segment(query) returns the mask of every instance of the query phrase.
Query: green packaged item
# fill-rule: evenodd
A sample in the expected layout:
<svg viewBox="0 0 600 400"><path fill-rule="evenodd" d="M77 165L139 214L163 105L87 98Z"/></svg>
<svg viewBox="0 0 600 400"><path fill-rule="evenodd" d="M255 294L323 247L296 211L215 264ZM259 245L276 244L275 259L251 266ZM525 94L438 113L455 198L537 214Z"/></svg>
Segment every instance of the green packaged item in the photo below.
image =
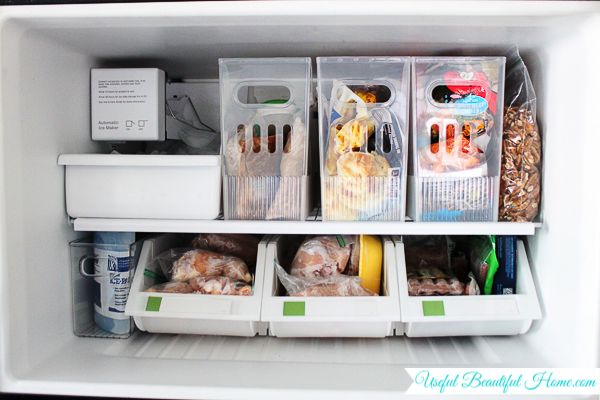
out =
<svg viewBox="0 0 600 400"><path fill-rule="evenodd" d="M470 238L470 247L471 251L470 255L471 269L480 288L485 295L492 294L494 277L499 266L495 248L496 238L493 236L474 236Z"/></svg>

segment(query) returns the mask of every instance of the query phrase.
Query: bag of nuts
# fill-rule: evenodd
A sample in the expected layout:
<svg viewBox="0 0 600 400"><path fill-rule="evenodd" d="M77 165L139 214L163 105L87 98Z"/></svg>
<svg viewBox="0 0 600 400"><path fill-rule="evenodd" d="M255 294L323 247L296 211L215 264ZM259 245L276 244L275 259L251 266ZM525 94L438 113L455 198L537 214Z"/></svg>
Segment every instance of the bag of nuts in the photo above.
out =
<svg viewBox="0 0 600 400"><path fill-rule="evenodd" d="M533 221L538 214L541 190L541 140L536 119L536 95L527 69L517 49L513 49L507 59L506 69L505 100L502 159L500 187L499 221L524 222Z"/></svg>

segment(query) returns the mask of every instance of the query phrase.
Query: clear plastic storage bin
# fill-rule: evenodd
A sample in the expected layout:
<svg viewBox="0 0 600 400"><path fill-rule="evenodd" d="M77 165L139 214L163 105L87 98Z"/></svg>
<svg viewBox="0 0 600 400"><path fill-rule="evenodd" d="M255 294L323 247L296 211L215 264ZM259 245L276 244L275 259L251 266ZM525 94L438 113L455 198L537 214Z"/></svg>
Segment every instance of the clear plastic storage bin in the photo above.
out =
<svg viewBox="0 0 600 400"><path fill-rule="evenodd" d="M504 71L505 57L415 57L413 61L413 83L412 87L413 105L413 170L409 177L409 191L411 199L408 209L409 216L417 221L496 221L498 217L498 206L503 110Z"/></svg>
<svg viewBox="0 0 600 400"><path fill-rule="evenodd" d="M219 59L221 102L221 124L223 153L225 158L224 179L224 213L226 219L265 220L304 220L309 213L308 184L308 116L311 91L311 58L267 58L263 59Z"/></svg>
<svg viewBox="0 0 600 400"><path fill-rule="evenodd" d="M256 270L251 272L253 276L252 295L248 296L236 295L220 295L185 293L147 292L148 288L162 282L159 278L161 274L159 264L153 261L157 255L167 250L185 246L186 242L175 234L164 234L144 241L126 309L126 314L133 317L136 325L140 330L156 333L191 334L239 336L254 336L260 333L265 334L266 329L261 329L260 316L264 274L264 261L267 238L259 243Z"/></svg>
<svg viewBox="0 0 600 400"><path fill-rule="evenodd" d="M73 241L69 244L70 248L71 270L71 280L73 304L73 331L75 335L83 337L108 338L125 338L129 337L134 327L133 320L124 313L125 304L129 290L118 294L122 298L116 301L122 304L122 317L115 316L114 326L122 333L110 332L101 328L95 321L98 316L106 326L111 324L110 319L96 313L95 308L102 308L102 287L106 288L110 281L116 275L120 280L121 290L130 283L134 275L134 270L142 243L137 242L130 245L122 244L102 244L94 243L93 237ZM115 265L115 273L110 275L99 273L102 268L98 263L107 263ZM126 263L129 269L127 272L119 272L117 266L122 267L124 257L129 259ZM121 253L120 260L106 256L106 253Z"/></svg>
<svg viewBox="0 0 600 400"><path fill-rule="evenodd" d="M268 325L268 336L285 337L383 337L403 334L400 320L400 308L395 254L393 242L388 238L382 236L383 248L383 260L380 296L325 296L321 297L311 296L288 296L276 273L276 264L284 266L292 259L302 239L300 236L276 236L268 243L265 260L265 277L262 303L261 320Z"/></svg>
<svg viewBox="0 0 600 400"><path fill-rule="evenodd" d="M319 105L322 210L324 220L388 220L403 221L405 214L406 172L408 148L408 112L410 63L408 57L318 57L317 62Z"/></svg>

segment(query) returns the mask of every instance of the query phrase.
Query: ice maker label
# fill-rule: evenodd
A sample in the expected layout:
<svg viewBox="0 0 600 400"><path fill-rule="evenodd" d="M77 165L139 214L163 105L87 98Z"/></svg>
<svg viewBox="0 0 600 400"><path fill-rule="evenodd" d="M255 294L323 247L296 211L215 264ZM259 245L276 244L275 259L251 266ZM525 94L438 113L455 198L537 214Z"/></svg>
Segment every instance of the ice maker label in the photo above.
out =
<svg viewBox="0 0 600 400"><path fill-rule="evenodd" d="M302 301L298 302L291 302L285 301L283 307L283 315L286 316L305 316L305 302Z"/></svg>

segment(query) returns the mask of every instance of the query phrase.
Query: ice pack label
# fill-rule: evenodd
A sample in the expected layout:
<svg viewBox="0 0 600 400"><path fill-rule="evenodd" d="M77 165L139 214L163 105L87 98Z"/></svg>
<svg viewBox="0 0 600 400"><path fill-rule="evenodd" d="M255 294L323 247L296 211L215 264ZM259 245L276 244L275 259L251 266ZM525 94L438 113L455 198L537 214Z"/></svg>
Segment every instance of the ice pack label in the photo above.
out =
<svg viewBox="0 0 600 400"><path fill-rule="evenodd" d="M96 312L106 317L117 319L129 319L124 313L130 288L130 257L128 251L117 251L97 248L95 251L95 259L94 268L95 274L100 275L94 278L99 287L99 298L94 306Z"/></svg>

